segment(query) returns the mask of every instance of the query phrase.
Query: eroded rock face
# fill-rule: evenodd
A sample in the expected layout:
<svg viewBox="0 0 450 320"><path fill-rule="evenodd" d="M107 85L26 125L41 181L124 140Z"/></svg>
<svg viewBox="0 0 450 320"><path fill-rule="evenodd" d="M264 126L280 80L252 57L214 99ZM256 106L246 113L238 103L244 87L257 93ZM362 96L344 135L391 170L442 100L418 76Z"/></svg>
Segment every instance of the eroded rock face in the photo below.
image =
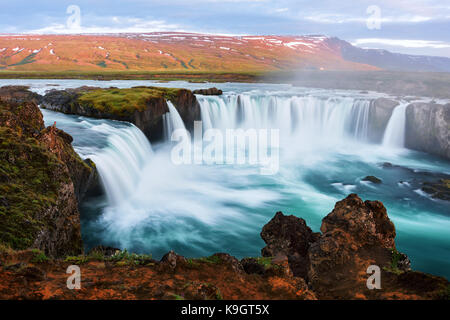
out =
<svg viewBox="0 0 450 320"><path fill-rule="evenodd" d="M73 139L70 135L59 129L54 125L42 130L38 137L39 141L46 145L49 150L61 161L66 165L70 176L74 186L74 190L78 203L82 201L87 192L94 189L99 188L100 179L94 163L89 159L83 161L74 151L71 145Z"/></svg>
<svg viewBox="0 0 450 320"><path fill-rule="evenodd" d="M324 218L321 227L322 235L317 242L311 245L308 253L310 262L308 270L309 283L313 289L323 295L344 294L345 291L352 295L350 288L361 286L360 290L364 289L367 268L373 264L381 267L390 265L392 251L395 247L395 227L388 217L385 208L380 201L362 201L357 195L353 194L335 204L334 210ZM343 286L346 290L340 291Z"/></svg>
<svg viewBox="0 0 450 320"><path fill-rule="evenodd" d="M262 239L266 242L267 246L263 248L261 252L263 257L274 257L278 255L284 255L288 257L290 267L294 275L306 278L307 274L307 265L309 264L308 251L310 244L317 239L317 234L314 234L303 219L292 216L286 216L279 211L272 220L263 227L261 234Z"/></svg>
<svg viewBox="0 0 450 320"><path fill-rule="evenodd" d="M405 144L407 148L429 153L435 155L448 159L450 159L450 104L442 105L431 103L412 103L407 107L406 112Z"/></svg>
<svg viewBox="0 0 450 320"><path fill-rule="evenodd" d="M16 103L20 104L26 102L33 102L39 104L43 97L38 94L30 91L28 86L4 86L0 88L0 99L7 103Z"/></svg>
<svg viewBox="0 0 450 320"><path fill-rule="evenodd" d="M15 249L37 248L43 251L49 256L77 255L83 251L80 228L80 218L78 208L78 201L81 197L83 189L87 188L86 183L93 174L93 169L80 159L71 146L72 137L56 127L45 128L42 115L35 102L31 101L20 103L10 102L0 99L0 160L3 171L0 178L0 211L3 213L0 218L0 240Z"/></svg>
<svg viewBox="0 0 450 320"><path fill-rule="evenodd" d="M173 270L174 269L176 268L178 264L185 262L186 260L184 257L177 254L173 251L172 250L170 251L162 257L161 261L161 265L164 266L166 266Z"/></svg>
<svg viewBox="0 0 450 320"><path fill-rule="evenodd" d="M371 102L370 109L369 118L368 137L371 142L376 143L381 143L384 135L385 130L395 107L400 104L396 101L385 98L379 98Z"/></svg>

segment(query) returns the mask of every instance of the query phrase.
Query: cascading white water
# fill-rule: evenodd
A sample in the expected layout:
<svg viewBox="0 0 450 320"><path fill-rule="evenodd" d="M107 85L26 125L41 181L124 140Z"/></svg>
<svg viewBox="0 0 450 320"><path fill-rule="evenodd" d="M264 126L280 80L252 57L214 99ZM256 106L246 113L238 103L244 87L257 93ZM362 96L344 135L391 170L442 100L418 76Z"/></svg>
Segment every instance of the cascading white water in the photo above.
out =
<svg viewBox="0 0 450 320"><path fill-rule="evenodd" d="M199 97L204 131L211 128L226 129L242 128L267 129L280 129L280 137L296 137L304 141L321 139L326 140L339 140L350 138L360 141L366 141L368 134L368 128L370 104L370 100L363 100L352 98L326 98L307 96L303 97L255 96L243 94L234 96L218 97Z"/></svg>
<svg viewBox="0 0 450 320"><path fill-rule="evenodd" d="M181 117L173 103L169 101L167 101L168 109L169 107L169 112L164 115L163 114L164 132L165 141L169 141L171 137L173 132L180 129L186 130L186 128L184 123Z"/></svg>
<svg viewBox="0 0 450 320"><path fill-rule="evenodd" d="M140 178L142 170L145 165L153 155L153 151L149 142L143 133L136 127L133 124L123 128L116 128L104 123L104 124L92 126L91 130L98 131L109 135L107 146L94 154L88 154L84 156L93 160L96 165L104 186L106 193L111 204L117 204L128 197L135 189Z"/></svg>
<svg viewBox="0 0 450 320"><path fill-rule="evenodd" d="M402 103L395 108L387 125L383 139L383 146L393 148L404 148L405 136L406 112L407 107L408 103Z"/></svg>

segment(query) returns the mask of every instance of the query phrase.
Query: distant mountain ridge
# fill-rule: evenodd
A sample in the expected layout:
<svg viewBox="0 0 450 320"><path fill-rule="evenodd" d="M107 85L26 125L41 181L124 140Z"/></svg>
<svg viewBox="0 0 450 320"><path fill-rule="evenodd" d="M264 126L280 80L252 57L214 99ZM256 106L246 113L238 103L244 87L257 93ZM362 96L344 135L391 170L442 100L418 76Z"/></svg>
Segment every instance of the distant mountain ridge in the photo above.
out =
<svg viewBox="0 0 450 320"><path fill-rule="evenodd" d="M174 32L160 32L156 33L91 35L0 35L0 71L66 72L71 71L94 72L120 71L153 72L253 72L311 70L361 71L380 70L431 71L450 71L450 58L443 58L397 54L383 50L365 49L358 48L343 40L319 35L301 36L229 36Z"/></svg>
<svg viewBox="0 0 450 320"><path fill-rule="evenodd" d="M382 49L367 49L354 46L347 42L336 38L330 38L329 41L340 47L342 56L345 60L355 62L362 63L378 67L385 70L402 71L416 71L439 72L450 72L450 58L419 55L414 55L395 53Z"/></svg>

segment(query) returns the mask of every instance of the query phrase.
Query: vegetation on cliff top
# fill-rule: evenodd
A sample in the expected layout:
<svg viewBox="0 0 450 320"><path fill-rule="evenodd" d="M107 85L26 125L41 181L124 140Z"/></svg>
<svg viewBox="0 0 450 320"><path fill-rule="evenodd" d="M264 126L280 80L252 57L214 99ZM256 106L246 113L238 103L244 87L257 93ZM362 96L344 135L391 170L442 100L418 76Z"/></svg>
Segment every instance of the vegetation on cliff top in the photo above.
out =
<svg viewBox="0 0 450 320"><path fill-rule="evenodd" d="M169 100L174 100L182 89L151 87L133 87L135 88L119 89L117 88L101 89L92 90L81 93L77 101L82 106L87 106L92 107L101 112L112 113L118 115L123 115L136 111L134 110L143 111L146 109L148 102L152 99L156 99L163 98Z"/></svg>

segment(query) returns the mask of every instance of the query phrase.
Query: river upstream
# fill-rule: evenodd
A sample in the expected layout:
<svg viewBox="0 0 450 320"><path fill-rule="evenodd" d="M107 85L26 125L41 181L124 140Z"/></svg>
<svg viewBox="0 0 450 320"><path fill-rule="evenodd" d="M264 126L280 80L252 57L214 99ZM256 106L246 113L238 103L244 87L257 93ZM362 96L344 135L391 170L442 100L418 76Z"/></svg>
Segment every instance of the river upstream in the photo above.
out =
<svg viewBox="0 0 450 320"><path fill-rule="evenodd" d="M429 155L404 148L405 109L407 104L403 101L395 108L381 144L368 143L369 103L383 94L351 91L297 88L287 85L257 84L194 84L183 82L158 83L150 81L19 80L0 80L0 85L19 84L30 85L32 90L41 93L53 88L73 88L85 85L122 88L143 85L197 89L215 86L224 91L222 96L199 96L203 129L279 129L279 146L270 146L279 153L279 170L270 175L261 174L261 166L248 164L225 164L209 163L177 165L172 161L171 152L174 144L169 141L151 145L141 131L132 125L115 121L90 119L42 110L46 124L51 125L56 121L57 126L73 136L75 149L84 158L91 158L96 164L106 191L104 197L87 200L82 206L82 234L87 249L100 244L118 247L141 253L151 253L157 259L171 249L184 256L195 257L205 256L218 252L226 252L239 258L259 255L264 244L259 235L261 229L278 211L304 218L313 231L319 231L321 219L333 209L334 203L355 192L364 200L382 200L397 229L397 247L411 258L414 269L450 278L450 212L448 202L432 199L420 190L420 182L431 173L450 173L450 162ZM166 115L166 137L183 125L175 108ZM382 179L381 185L362 180L369 175ZM389 162L395 166L382 165Z"/></svg>

